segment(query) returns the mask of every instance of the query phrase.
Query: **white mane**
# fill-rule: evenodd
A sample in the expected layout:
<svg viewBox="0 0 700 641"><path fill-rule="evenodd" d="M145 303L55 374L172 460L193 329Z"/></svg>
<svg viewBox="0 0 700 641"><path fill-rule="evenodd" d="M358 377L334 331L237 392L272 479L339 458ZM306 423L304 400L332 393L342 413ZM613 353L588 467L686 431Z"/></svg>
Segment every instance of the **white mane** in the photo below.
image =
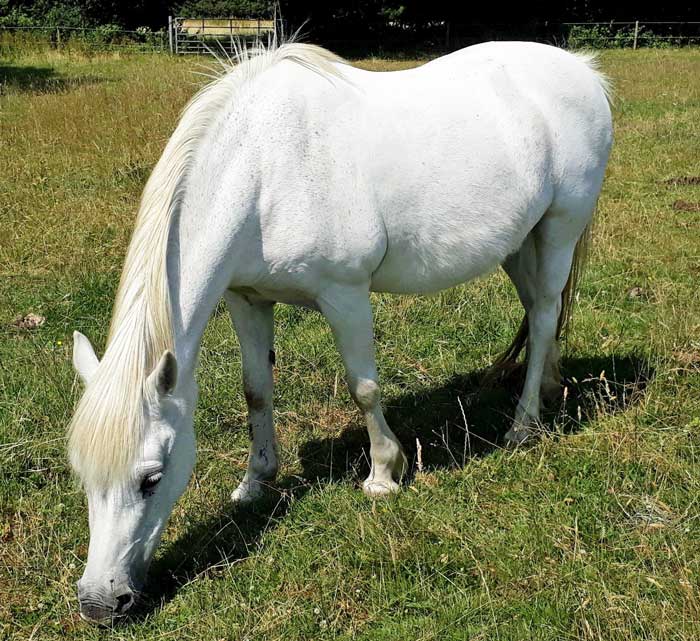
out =
<svg viewBox="0 0 700 641"><path fill-rule="evenodd" d="M241 46L235 59L225 64L222 74L198 92L186 107L178 125L148 181L144 190L131 242L127 254L115 303L106 353L77 407L69 428L69 453L71 464L84 483L103 487L127 479L133 461L142 443L145 424L144 408L145 382L165 350L175 350L167 271L166 254L172 219L181 201L196 151L207 129L221 110L252 79L279 62L288 60L326 76L338 76L338 71L332 64L343 60L320 47L296 43L288 43L278 46L246 48Z"/></svg>

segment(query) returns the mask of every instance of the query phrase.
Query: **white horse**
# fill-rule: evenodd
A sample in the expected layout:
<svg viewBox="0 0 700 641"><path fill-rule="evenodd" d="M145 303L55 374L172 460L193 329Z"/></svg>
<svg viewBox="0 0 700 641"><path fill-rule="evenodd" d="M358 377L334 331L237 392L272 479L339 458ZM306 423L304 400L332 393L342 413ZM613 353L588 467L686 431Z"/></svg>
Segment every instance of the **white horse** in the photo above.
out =
<svg viewBox="0 0 700 641"><path fill-rule="evenodd" d="M70 427L70 460L87 493L91 536L87 565L78 587L82 615L98 622L124 613L133 603L172 507L187 485L196 458L192 416L198 394L194 376L203 329L221 296L226 300L240 343L251 443L248 470L232 497L235 502L255 499L276 474L278 467L273 419L273 303L300 304L320 311L329 323L345 366L350 393L365 417L370 440L371 470L363 488L370 497L395 492L406 467L405 455L383 416L374 352L370 292L421 293L445 289L503 266L514 282L527 317L508 355L514 359L527 338L527 375L507 441L521 443L539 418L541 393L559 388L557 337L570 295L582 237L592 218L613 138L606 82L587 57L532 43L488 43L459 51L412 70L377 74L354 68L327 51L310 45L286 44L243 59L193 98L146 185L116 300L107 349L101 362L83 334L75 333L74 364L86 386Z"/></svg>

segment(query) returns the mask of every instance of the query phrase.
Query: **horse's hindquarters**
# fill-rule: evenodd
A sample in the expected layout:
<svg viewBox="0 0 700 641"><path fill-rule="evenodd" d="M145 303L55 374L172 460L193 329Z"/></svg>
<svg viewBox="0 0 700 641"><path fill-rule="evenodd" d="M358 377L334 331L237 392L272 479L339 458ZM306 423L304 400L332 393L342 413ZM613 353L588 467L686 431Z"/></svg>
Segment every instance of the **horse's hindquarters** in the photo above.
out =
<svg viewBox="0 0 700 641"><path fill-rule="evenodd" d="M423 75L407 79L414 94L410 110L399 106L409 100L409 90L400 87L374 88L380 96L368 105L368 130L366 135L371 152L366 157L376 196L377 211L383 221L387 237L387 252L372 277L372 290L400 293L429 292L456 285L493 270L516 250L549 209L570 217L572 227L583 229L588 222L600 188L611 142L610 113L600 78L578 58L555 48L527 43L492 43L448 56L422 68Z"/></svg>

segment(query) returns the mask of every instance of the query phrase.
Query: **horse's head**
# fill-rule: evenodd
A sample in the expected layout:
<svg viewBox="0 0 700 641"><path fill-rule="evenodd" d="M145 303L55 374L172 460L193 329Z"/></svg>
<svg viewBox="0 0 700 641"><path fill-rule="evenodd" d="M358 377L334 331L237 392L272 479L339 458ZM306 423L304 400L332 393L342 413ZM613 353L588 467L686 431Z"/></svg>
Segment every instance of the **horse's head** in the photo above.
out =
<svg viewBox="0 0 700 641"><path fill-rule="evenodd" d="M164 527L176 501L185 489L194 466L195 452L192 418L194 383L178 382L176 358L171 352L165 352L142 386L137 410L122 412L119 407L103 408L100 403L118 404L123 397L119 375L112 380L109 375L110 358L99 362L87 338L76 332L73 359L75 367L86 386L86 395L81 402L93 402L88 408L92 413L107 412L119 419L96 424L101 430L93 427L82 431L74 425L71 436L71 461L86 491L89 510L90 540L87 564L78 586L81 616L93 622L104 622L124 614L132 605L145 580L145 576ZM119 421L134 421L134 411L140 412L138 431L131 425L119 425ZM128 457L119 451L120 446L130 450ZM111 470L102 468L120 466L124 469ZM114 433L103 433L108 426ZM91 394L97 398L86 399Z"/></svg>

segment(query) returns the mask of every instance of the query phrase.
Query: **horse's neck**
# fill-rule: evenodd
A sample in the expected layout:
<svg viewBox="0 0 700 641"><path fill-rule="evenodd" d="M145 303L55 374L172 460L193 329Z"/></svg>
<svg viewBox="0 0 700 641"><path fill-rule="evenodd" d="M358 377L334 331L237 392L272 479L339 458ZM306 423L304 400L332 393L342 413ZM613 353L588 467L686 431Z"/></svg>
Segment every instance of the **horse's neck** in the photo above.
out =
<svg viewBox="0 0 700 641"><path fill-rule="evenodd" d="M193 373L196 367L200 343L207 323L227 285L225 274L207 261L207 256L201 254L200 244L190 245L191 238L180 229L173 229L172 235L181 237L178 242L171 242L168 263L169 283L175 346L179 371ZM197 260L199 254L202 260Z"/></svg>
<svg viewBox="0 0 700 641"><path fill-rule="evenodd" d="M193 373L196 367L201 339L209 318L240 266L237 262L241 240L241 228L251 210L231 203L225 209L216 203L216 194L209 188L204 192L212 195L205 198L185 197L179 214L174 221L171 231L168 253L168 273L176 354L180 371ZM222 185L221 189L240 189L244 194L250 187L241 183L228 187ZM203 173L198 172L202 179L206 178L207 167L203 167ZM192 189L194 194L204 193L199 189Z"/></svg>

